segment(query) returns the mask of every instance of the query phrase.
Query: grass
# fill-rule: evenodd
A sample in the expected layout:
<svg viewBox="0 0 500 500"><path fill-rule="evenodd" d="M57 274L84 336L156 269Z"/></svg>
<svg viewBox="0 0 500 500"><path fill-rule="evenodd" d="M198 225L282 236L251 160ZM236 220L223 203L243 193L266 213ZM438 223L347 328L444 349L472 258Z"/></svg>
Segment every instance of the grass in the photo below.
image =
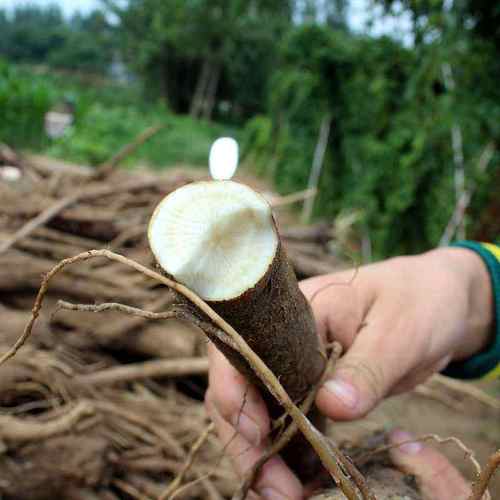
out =
<svg viewBox="0 0 500 500"><path fill-rule="evenodd" d="M49 155L76 162L96 165L106 160L124 145L130 142L140 133L151 125L164 123L168 125L126 159L125 165L131 166L138 163L142 163L158 168L167 167L177 164L206 165L211 142L221 135L234 135L235 130L219 124L197 121L185 116L177 116L160 106L156 109L144 110L137 109L132 106L116 105L109 107L97 102L91 104L83 114L77 114L75 126L71 128L64 137L53 142L44 152Z"/></svg>
<svg viewBox="0 0 500 500"><path fill-rule="evenodd" d="M15 66L7 63L0 59L0 142L5 142L14 147L22 147L43 148L45 141L43 130L43 122L45 113L50 109L54 98L52 86L48 85L46 81L37 77L37 75L27 75Z"/></svg>
<svg viewBox="0 0 500 500"><path fill-rule="evenodd" d="M126 86L84 75L48 72L45 68L20 67L4 63L0 75L0 110L4 116L9 118L4 127L5 133L0 129L0 141L4 140L17 147L29 149L68 161L90 165L96 165L107 160L122 147L151 125L166 123L166 127L138 149L124 161L124 165L130 167L139 163L162 169L177 164L187 164L195 166L206 166L210 145L218 136L227 135L238 138L239 130L233 126L193 119L188 116L174 115L163 102L147 102L136 85L132 84ZM63 102L71 102L75 110L75 121L64 137L50 141L43 131L43 116L49 108Z"/></svg>

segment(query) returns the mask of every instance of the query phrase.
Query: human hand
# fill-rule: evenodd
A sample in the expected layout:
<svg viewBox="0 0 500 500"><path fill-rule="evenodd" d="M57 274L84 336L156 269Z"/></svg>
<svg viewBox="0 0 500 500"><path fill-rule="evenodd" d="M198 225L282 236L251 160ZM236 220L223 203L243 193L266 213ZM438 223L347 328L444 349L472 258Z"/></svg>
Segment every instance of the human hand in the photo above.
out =
<svg viewBox="0 0 500 500"><path fill-rule="evenodd" d="M313 278L300 284L304 293L311 300L319 335L324 340L338 340L347 352L337 364L334 376L320 389L316 402L321 412L335 420L351 420L364 416L386 396L410 390L453 360L463 359L481 350L487 343L493 313L491 285L488 273L480 258L470 250L446 248L411 257L401 257L360 268L354 280L352 271ZM206 398L207 406L224 444L232 438L237 426L238 433L227 449L241 474L248 470L264 451L270 427L269 415L260 396L215 348L211 346L209 384ZM274 457L264 467L255 488L262 494L273 491L282 495L268 498L302 498L303 486L279 457ZM247 397L241 413L242 400Z"/></svg>
<svg viewBox="0 0 500 500"><path fill-rule="evenodd" d="M480 257L472 251L459 248L442 248L418 256L399 257L361 268L349 286L326 286L332 283L348 283L353 271L309 279L300 285L307 298L313 297L312 305L320 337L330 341L335 339L343 345L346 354L336 365L334 377L326 382L318 394L317 405L324 414L336 420L350 420L364 416L386 397L408 391L423 382L434 373L441 371L450 361L464 359L482 350L488 344L493 318L493 298L489 274Z"/></svg>

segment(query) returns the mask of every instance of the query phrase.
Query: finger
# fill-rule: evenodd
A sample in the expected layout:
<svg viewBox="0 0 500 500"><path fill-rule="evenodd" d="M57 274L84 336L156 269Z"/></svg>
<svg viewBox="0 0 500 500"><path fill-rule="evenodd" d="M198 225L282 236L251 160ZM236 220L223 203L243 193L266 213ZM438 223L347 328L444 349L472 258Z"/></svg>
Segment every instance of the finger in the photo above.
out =
<svg viewBox="0 0 500 500"><path fill-rule="evenodd" d="M257 445L270 433L270 421L265 404L257 390L230 364L221 352L216 349L214 345L210 343L208 350L210 367L209 372L209 389L207 396L216 407L219 414L242 434L248 442Z"/></svg>
<svg viewBox="0 0 500 500"><path fill-rule="evenodd" d="M364 416L376 406L391 390L402 377L412 369L415 355L410 342L403 342L398 338L393 338L400 335L400 330L396 329L391 332L389 327L369 321L368 327L362 330L347 353L337 363L333 377L327 380L318 393L316 402L321 411L334 420L351 420Z"/></svg>
<svg viewBox="0 0 500 500"><path fill-rule="evenodd" d="M315 277L302 281L299 285L304 295L310 302L316 322L318 333L323 341L329 341L338 340L346 350L352 344L361 323L365 308L363 299L355 287L351 286L350 281L353 271Z"/></svg>
<svg viewBox="0 0 500 500"><path fill-rule="evenodd" d="M266 500L302 500L303 492L301 483L278 455L268 461L262 468L257 481L253 489L259 493L260 497ZM253 446L240 434L220 415L209 397L207 403L207 409L216 427L220 439L226 451L232 459L238 474L242 477L249 471L265 451L265 445Z"/></svg>
<svg viewBox="0 0 500 500"><path fill-rule="evenodd" d="M457 470L442 454L420 442L412 442L390 450L391 457L396 466L405 472L415 476L425 500L464 500L470 497L471 491L469 484ZM391 433L390 442L394 444L414 439L409 433L397 430Z"/></svg>

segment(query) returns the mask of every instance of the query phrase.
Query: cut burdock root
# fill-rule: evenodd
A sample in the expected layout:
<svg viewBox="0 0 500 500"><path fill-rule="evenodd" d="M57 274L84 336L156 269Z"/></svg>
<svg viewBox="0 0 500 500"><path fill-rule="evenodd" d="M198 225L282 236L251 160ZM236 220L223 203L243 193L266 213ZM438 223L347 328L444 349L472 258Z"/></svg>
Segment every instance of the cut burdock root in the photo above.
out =
<svg viewBox="0 0 500 500"><path fill-rule="evenodd" d="M190 288L207 301L226 301L235 299L257 285L266 274L278 252L279 241L269 205L263 198L246 186L230 181L202 182L189 184L165 197L155 210L149 226L149 242L159 264L165 271Z"/></svg>
<svg viewBox="0 0 500 500"><path fill-rule="evenodd" d="M200 295L229 323L234 327L279 379L294 402L301 402L321 376L325 363L317 335L311 308L301 292L280 240L270 206L265 199L245 185L230 181L210 181L188 184L171 193L160 202L152 217L148 231L150 245L158 263L164 271ZM242 356L220 340L212 337L213 342L239 371L243 373L256 385L260 387L272 417L279 417L284 411L263 386ZM289 451L284 453L290 465L304 478L315 468L303 462L310 462L310 455L290 442Z"/></svg>

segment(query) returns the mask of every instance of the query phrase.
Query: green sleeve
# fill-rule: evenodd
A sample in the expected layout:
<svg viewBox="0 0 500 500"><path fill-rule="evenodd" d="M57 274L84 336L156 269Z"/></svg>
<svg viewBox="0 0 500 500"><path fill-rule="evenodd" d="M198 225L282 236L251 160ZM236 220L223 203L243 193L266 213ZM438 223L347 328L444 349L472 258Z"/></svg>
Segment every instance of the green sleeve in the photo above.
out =
<svg viewBox="0 0 500 500"><path fill-rule="evenodd" d="M451 363L443 370L443 374L451 377L463 379L473 379L485 377L489 379L500 377L500 247L492 244L467 241L461 241L453 244L451 246L466 248L476 252L483 260L488 269L490 275L494 297L495 314L494 321L492 326L494 335L490 344L481 352L465 360Z"/></svg>

